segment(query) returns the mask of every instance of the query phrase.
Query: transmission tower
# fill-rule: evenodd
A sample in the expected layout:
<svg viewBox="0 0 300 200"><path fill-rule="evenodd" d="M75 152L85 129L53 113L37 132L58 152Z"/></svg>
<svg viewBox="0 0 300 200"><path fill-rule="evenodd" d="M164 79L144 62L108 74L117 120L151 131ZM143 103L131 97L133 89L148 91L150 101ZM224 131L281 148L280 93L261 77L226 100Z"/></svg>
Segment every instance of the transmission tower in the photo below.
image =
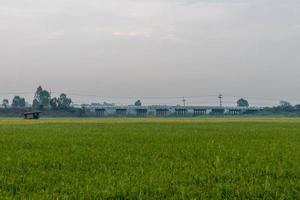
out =
<svg viewBox="0 0 300 200"><path fill-rule="evenodd" d="M182 101L183 103L184 108L186 105L186 101L188 101L184 98L186 97L183 97Z"/></svg>
<svg viewBox="0 0 300 200"><path fill-rule="evenodd" d="M219 104L221 108L223 105L222 98L223 100L223 95L221 94L220 93L218 97L219 99Z"/></svg>

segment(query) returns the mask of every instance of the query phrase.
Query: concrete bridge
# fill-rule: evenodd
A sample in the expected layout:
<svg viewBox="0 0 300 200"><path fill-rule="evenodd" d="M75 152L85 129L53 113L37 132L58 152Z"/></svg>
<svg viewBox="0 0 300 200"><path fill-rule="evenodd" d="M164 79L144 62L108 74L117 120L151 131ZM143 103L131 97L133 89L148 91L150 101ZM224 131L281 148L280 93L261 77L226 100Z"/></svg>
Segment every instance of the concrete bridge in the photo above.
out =
<svg viewBox="0 0 300 200"><path fill-rule="evenodd" d="M101 107L93 108L92 111L95 112L98 117L114 117L112 116L121 117L187 117L207 115L234 115L251 114L255 114L261 109L253 107L229 107L207 106L109 106L107 107Z"/></svg>

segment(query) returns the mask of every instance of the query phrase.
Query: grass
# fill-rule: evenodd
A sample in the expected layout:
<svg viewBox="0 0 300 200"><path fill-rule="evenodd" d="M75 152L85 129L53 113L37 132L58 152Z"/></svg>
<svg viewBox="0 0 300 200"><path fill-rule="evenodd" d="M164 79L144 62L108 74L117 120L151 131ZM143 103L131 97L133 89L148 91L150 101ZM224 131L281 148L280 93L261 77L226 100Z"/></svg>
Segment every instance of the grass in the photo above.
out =
<svg viewBox="0 0 300 200"><path fill-rule="evenodd" d="M212 118L206 119L201 119L45 119L37 121L28 121L17 119L0 119L0 199L300 199L300 119L277 118L271 119L263 118L259 119L251 118Z"/></svg>

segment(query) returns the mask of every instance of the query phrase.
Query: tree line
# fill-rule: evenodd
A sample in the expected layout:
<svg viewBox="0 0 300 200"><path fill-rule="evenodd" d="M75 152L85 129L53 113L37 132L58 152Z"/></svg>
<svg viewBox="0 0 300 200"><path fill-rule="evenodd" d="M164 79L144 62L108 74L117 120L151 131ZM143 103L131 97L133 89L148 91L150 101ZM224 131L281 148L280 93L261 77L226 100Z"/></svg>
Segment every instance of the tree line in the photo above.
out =
<svg viewBox="0 0 300 200"><path fill-rule="evenodd" d="M51 93L48 91L42 88L42 86L39 86L36 91L34 97L31 107L34 109L38 109L41 110L45 109L60 110L67 110L71 109L72 105L72 99L68 97L65 93L60 94L58 97L51 97ZM26 106L26 99L20 96L15 96L10 104L8 99L3 99L2 104L3 108L10 108L8 107L15 108L25 108Z"/></svg>
<svg viewBox="0 0 300 200"><path fill-rule="evenodd" d="M72 99L68 97L65 93L60 94L58 97L51 97L51 93L48 91L42 88L42 86L39 86L36 91L34 97L34 99L31 106L33 109L42 109L63 110L67 110L71 108L72 106ZM27 107L25 98L24 98L20 96L15 96L10 104L8 99L3 99L2 104L3 108L23 108ZM237 101L237 106L240 107L249 107L249 102L245 99L242 98ZM141 100L138 100L134 102L135 107L136 106L142 106L142 104Z"/></svg>
<svg viewBox="0 0 300 200"><path fill-rule="evenodd" d="M2 107L6 109L9 108L30 108L37 110L44 110L44 109L57 111L61 110L68 111L74 111L72 100L67 94L63 93L56 97L52 97L50 92L42 88L40 85L36 90L32 104L29 105L26 101L24 97L19 96L15 96L10 104L9 99L3 99L2 103ZM291 115L295 115L300 116L300 104L296 105L292 105L290 102L284 101L280 101L278 106L269 107L265 107L260 110L257 114L262 114L271 115L278 114ZM241 98L235 103L239 107L249 107L249 103L247 99ZM141 100L137 100L133 105L138 106L142 106Z"/></svg>

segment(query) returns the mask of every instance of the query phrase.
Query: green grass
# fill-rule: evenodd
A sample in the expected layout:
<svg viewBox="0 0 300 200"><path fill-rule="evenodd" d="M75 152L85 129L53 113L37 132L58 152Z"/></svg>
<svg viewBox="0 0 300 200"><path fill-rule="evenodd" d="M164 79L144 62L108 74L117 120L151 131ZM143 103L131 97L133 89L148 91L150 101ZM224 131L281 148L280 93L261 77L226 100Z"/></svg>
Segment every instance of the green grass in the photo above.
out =
<svg viewBox="0 0 300 200"><path fill-rule="evenodd" d="M45 119L37 121L29 121L14 119L0 119L0 199L300 199L300 119L285 119L223 118L215 119L208 119Z"/></svg>

